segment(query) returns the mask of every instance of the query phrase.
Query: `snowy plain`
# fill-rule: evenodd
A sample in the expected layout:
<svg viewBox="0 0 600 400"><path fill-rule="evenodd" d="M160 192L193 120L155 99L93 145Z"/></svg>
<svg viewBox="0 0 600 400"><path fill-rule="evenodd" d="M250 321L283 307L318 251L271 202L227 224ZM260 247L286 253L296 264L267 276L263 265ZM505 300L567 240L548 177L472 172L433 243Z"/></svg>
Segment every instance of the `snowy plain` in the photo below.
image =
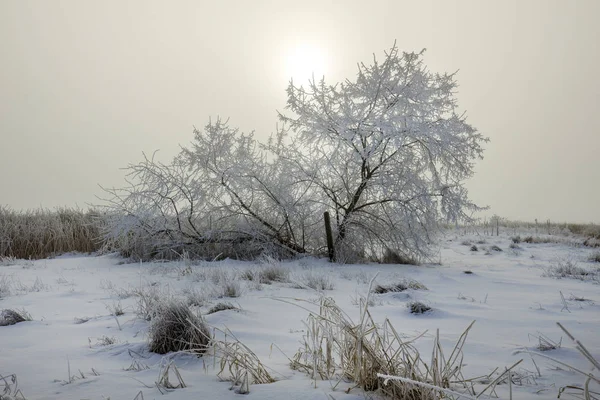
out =
<svg viewBox="0 0 600 400"><path fill-rule="evenodd" d="M17 260L11 265L0 265L0 279L11 291L0 299L0 309L25 309L33 320L0 328L0 375L17 374L19 388L26 399L139 399L140 390L144 399L235 399L245 395L250 399L361 399L378 397L362 392L347 381L335 387L332 381L312 381L306 374L290 369L289 362L301 345L309 304L298 300L318 300L320 296L330 296L354 321L359 315L359 301L367 296L370 279L377 274L376 283L391 284L407 279L417 280L429 289L371 295L370 311L376 322L389 318L397 330L408 338L428 332L414 344L424 354L429 354L437 328L444 348L450 350L468 325L475 320L464 347L464 376L475 377L491 373L497 366L500 371L523 358L516 370L524 379L512 387L514 399L555 399L561 387L584 384L582 376L547 359L535 358L539 374L531 357L521 350L537 351L540 334L562 345L542 353L585 371L591 371L592 367L555 323L560 322L588 348L596 359L600 359L600 285L596 282L544 276L551 266L568 262L590 271L597 271L599 266L588 259L595 250L566 243L520 243L515 249L508 235L488 236L451 231L442 239L438 263L417 266L365 264L361 265L339 265L312 258L290 261L243 262L228 260L213 262L126 263L116 255L69 255L38 261ZM203 316L210 326L222 330L227 329L255 353L277 381L271 384L251 385L249 394L241 395L217 377L218 365L209 353L201 358L184 354L162 356L148 352L148 322L136 316L136 288L154 288L161 296L182 298L203 314L219 302L229 302L238 309L220 311ZM187 386L162 394L154 383L167 360L173 360ZM264 284L241 279L245 272L273 266L289 271L289 281ZM418 315L409 313L406 303L417 300L429 305L433 311ZM333 289L320 291L304 287L310 278L325 282ZM222 289L224 283L234 284L239 297L226 298ZM499 385L495 391L502 398L508 398L508 385ZM123 308L124 314L117 317L111 315L115 308Z"/></svg>

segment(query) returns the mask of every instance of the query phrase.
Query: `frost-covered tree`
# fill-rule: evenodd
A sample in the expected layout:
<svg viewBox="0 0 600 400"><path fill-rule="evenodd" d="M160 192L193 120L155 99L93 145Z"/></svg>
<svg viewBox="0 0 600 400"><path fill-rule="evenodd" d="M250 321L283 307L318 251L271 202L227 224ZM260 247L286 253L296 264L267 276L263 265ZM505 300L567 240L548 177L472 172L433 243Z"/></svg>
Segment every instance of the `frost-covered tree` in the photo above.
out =
<svg viewBox="0 0 600 400"><path fill-rule="evenodd" d="M161 164L150 158L129 167L130 174L127 188L110 190L109 213L115 217L107 233L112 242L140 257L178 253L185 250L204 256L219 254L248 258L267 250L278 254L321 253L326 245L322 217L325 210L333 214L337 260L344 261L349 254L380 258L387 253L409 258L422 258L431 254L431 234L441 222L464 220L478 207L469 200L463 182L473 174L474 161L482 156L485 139L458 113L454 94L457 87L454 74L433 74L424 67L421 53L401 53L394 45L381 64L375 58L371 65L360 64L356 79L334 85L312 80L307 87L288 85L287 115L279 114L285 127L266 143L259 143L251 133L243 133L220 120L210 122L201 130L194 130L194 140L178 154L170 164Z"/></svg>
<svg viewBox="0 0 600 400"><path fill-rule="evenodd" d="M469 218L469 213L479 208L468 199L464 181L473 175L474 160L483 156L482 143L488 140L467 123L464 115L458 113L455 95L457 86L454 74L435 74L428 71L422 60L423 53L400 53L395 45L380 64L375 58L371 65L359 64L357 79L333 85L313 79L306 88L289 83L287 107L292 114L279 116L291 127L293 152L289 158L302 173L312 178L321 201L333 213L337 232L335 243L338 249L348 242L356 249L368 252L392 251L408 257L428 256L430 248L430 234L440 221L455 221Z"/></svg>

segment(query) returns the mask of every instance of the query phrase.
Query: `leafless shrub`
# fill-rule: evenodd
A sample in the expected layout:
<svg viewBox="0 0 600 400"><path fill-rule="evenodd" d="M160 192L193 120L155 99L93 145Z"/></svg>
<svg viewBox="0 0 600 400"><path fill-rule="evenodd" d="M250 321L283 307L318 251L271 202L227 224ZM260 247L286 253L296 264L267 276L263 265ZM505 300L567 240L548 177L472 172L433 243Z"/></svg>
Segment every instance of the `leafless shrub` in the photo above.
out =
<svg viewBox="0 0 600 400"><path fill-rule="evenodd" d="M478 250L478 247L476 245L472 245L470 248L470 251L475 252L479 251Z"/></svg>
<svg viewBox="0 0 600 400"><path fill-rule="evenodd" d="M210 331L200 316L191 312L187 305L180 302L171 301L160 303L156 310L155 316L152 320L149 331L150 345L150 351L160 354L165 354L169 352L186 351L199 355L203 354L205 351L210 339Z"/></svg>

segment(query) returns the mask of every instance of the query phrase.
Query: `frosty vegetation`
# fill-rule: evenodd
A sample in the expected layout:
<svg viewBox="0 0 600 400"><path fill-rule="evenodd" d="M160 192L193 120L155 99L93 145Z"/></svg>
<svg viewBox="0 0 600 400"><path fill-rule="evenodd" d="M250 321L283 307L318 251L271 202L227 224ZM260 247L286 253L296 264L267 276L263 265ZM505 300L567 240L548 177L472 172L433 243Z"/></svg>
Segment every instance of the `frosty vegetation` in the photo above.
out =
<svg viewBox="0 0 600 400"><path fill-rule="evenodd" d="M394 46L386 54L382 63L374 59L370 65L359 64L357 78L333 85L312 79L306 87L289 83L286 110L278 115L282 126L266 143L259 142L252 133L244 133L220 119L211 121L202 129L194 130L194 140L169 163L161 163L150 157L128 167L127 187L108 189L108 213L113 216L105 237L127 255L143 259L154 257L171 258L185 251L194 256L252 258L265 252L279 258L301 253L322 254L326 245L323 223L324 211L332 215L335 259L342 262L363 259L381 260L384 254L394 254L405 259L421 259L431 255L432 235L440 223L464 221L479 208L470 201L462 183L473 174L473 162L482 156L485 138L466 122L465 116L457 111L455 75L430 73L423 63L423 53L402 53Z"/></svg>

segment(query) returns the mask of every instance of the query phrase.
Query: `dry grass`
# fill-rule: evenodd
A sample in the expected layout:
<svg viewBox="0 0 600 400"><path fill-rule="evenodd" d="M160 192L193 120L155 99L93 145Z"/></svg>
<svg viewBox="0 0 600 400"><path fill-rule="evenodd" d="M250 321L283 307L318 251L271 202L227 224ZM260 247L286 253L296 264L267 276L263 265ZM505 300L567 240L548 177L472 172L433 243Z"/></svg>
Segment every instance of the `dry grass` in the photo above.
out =
<svg viewBox="0 0 600 400"><path fill-rule="evenodd" d="M566 278L599 283L600 281L600 270L587 269L579 266L576 261L570 258L557 259L552 265L544 269L542 276L555 278L559 279Z"/></svg>
<svg viewBox="0 0 600 400"><path fill-rule="evenodd" d="M532 356L543 358L563 367L565 367L570 371L580 374L585 381L583 385L579 386L574 386L570 385L560 388L558 396L560 399L563 394L568 394L578 399L595 400L600 399L600 392L592 390L591 385L595 384L596 386L600 385L600 377L596 376L596 372L600 370L600 363L590 352L583 343L574 337L561 323L557 322L558 327L562 330L573 343L576 349L583 357L589 361L593 368L591 371L585 371L552 357L536 352L525 350L518 353L526 353Z"/></svg>
<svg viewBox="0 0 600 400"><path fill-rule="evenodd" d="M302 289L309 288L318 291L332 290L335 288L335 284L331 278L328 274L320 271L313 270L309 270L301 273L296 276L294 280L294 287Z"/></svg>
<svg viewBox="0 0 600 400"><path fill-rule="evenodd" d="M205 352L211 337L209 329L199 315L193 314L185 303L171 301L157 305L155 317L152 319L149 331L150 347L150 351L160 354L165 354L171 352L187 351L194 354L201 355Z"/></svg>
<svg viewBox="0 0 600 400"><path fill-rule="evenodd" d="M87 253L99 250L102 244L100 236L102 221L101 215L92 211L85 212L75 209L62 208L55 210L42 209L18 212L5 207L0 207L0 257L10 257L20 259L36 259L45 258L66 252L83 252Z"/></svg>
<svg viewBox="0 0 600 400"><path fill-rule="evenodd" d="M26 400L26 399L22 392L18 387L18 380L16 374L12 374L4 376L0 374L0 400Z"/></svg>
<svg viewBox="0 0 600 400"><path fill-rule="evenodd" d="M239 310L239 308L228 302L219 302L208 310L207 315L227 310Z"/></svg>
<svg viewBox="0 0 600 400"><path fill-rule="evenodd" d="M411 301L406 304L406 306L410 312L410 313L415 314L421 314L426 313L433 310L432 309L429 305L428 305L422 302L416 301Z"/></svg>
<svg viewBox="0 0 600 400"><path fill-rule="evenodd" d="M32 321L32 317L28 312L24 310L19 310L5 309L0 312L0 327L3 326L15 325L15 324L28 321Z"/></svg>
<svg viewBox="0 0 600 400"><path fill-rule="evenodd" d="M214 340L212 343L212 353L216 360L219 359L219 371L216 375L221 379L232 383L231 389L237 387L236 392L242 394L247 394L250 390L250 385L255 384L266 384L275 382L275 380L261 361L251 349L236 338L230 330L220 331L225 336L224 340Z"/></svg>
<svg viewBox="0 0 600 400"><path fill-rule="evenodd" d="M396 284L384 285L377 285L372 289L372 293L378 294L382 294L390 292L400 292L405 291L409 289L418 290L428 290L426 286L419 282L415 280L411 279L404 279Z"/></svg>
<svg viewBox="0 0 600 400"><path fill-rule="evenodd" d="M292 369L307 373L315 382L320 379L327 380L349 380L365 391L375 391L387 398L408 400L439 399L441 394L451 398L465 397L471 398L493 390L498 380L493 381L481 390L476 390L474 379L468 380L462 375L461 368L464 363L462 350L473 323L468 326L450 353L443 352L439 338L439 332L435 335L434 345L429 363L425 361L412 343L423 335L408 341L402 337L387 318L382 324L375 323L368 309L368 298L362 305L359 323L354 323L331 298L322 297L318 304L319 312L309 311L309 315L305 323L305 333L302 346L290 361Z"/></svg>

